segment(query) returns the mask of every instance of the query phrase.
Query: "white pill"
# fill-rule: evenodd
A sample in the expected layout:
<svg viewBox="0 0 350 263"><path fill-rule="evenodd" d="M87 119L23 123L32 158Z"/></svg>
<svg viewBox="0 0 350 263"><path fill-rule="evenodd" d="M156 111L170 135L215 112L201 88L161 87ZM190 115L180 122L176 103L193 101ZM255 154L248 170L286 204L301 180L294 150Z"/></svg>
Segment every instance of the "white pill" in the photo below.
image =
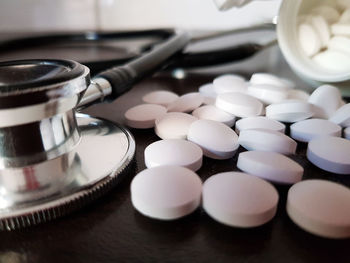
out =
<svg viewBox="0 0 350 263"><path fill-rule="evenodd" d="M311 104L307 102L295 100L287 100L285 101L280 103L274 104L272 104L266 107L266 116L269 118L284 122L291 123L306 119L312 117L314 113L313 112L313 108Z"/></svg>
<svg viewBox="0 0 350 263"><path fill-rule="evenodd" d="M155 123L155 133L162 139L186 139L187 137L188 130L193 121L194 122L198 119L190 114L175 112L172 113L167 113L162 117L161 118L156 120Z"/></svg>
<svg viewBox="0 0 350 263"><path fill-rule="evenodd" d="M299 15L297 18L297 25L299 25L303 23L310 24L310 19L311 15L309 14L302 14L304 15Z"/></svg>
<svg viewBox="0 0 350 263"><path fill-rule="evenodd" d="M241 170L249 174L251 174L274 183L283 184L293 184L297 182L301 181L304 171L303 167L296 162L289 158L281 154L272 152L254 151L247 151L239 154L237 163L237 167Z"/></svg>
<svg viewBox="0 0 350 263"><path fill-rule="evenodd" d="M350 141L342 138L334 137L318 137L318 138L311 140L308 145L307 152L307 157L309 161L318 167L329 172L340 174L350 174Z"/></svg>
<svg viewBox="0 0 350 263"><path fill-rule="evenodd" d="M239 117L249 117L261 115L263 108L263 104L257 99L249 95L236 92L231 93L219 94L216 100L216 106L221 109L229 113Z"/></svg>
<svg viewBox="0 0 350 263"><path fill-rule="evenodd" d="M126 120L126 125L133 128L143 129L152 128L155 126L155 120L165 115L167 111L166 108L160 105L150 104L142 104L131 108L126 111L124 115Z"/></svg>
<svg viewBox="0 0 350 263"><path fill-rule="evenodd" d="M271 85L280 87L285 88L291 88L293 84L289 81L284 79L282 79L272 74L268 73L255 73L251 76L250 83L253 85Z"/></svg>
<svg viewBox="0 0 350 263"><path fill-rule="evenodd" d="M322 43L321 44L322 47L326 47L330 39L331 34L330 32L330 28L325 18L319 15L314 15L316 16L310 16L310 20L309 18L310 23L314 28L319 36Z"/></svg>
<svg viewBox="0 0 350 263"><path fill-rule="evenodd" d="M216 98L212 97L204 97L203 102L204 105L215 105L216 101Z"/></svg>
<svg viewBox="0 0 350 263"><path fill-rule="evenodd" d="M314 105L312 104L313 111L314 113L312 117L313 118L324 119L328 119L328 115L326 113L324 109L316 105Z"/></svg>
<svg viewBox="0 0 350 263"><path fill-rule="evenodd" d="M191 112L195 109L199 107L203 102L203 96L196 92L192 92L194 93L188 93L179 97L179 98L170 104L167 106L168 112Z"/></svg>
<svg viewBox="0 0 350 263"><path fill-rule="evenodd" d="M146 167L150 168L158 166L169 165L183 166L191 170L196 171L201 167L202 163L202 159L203 153L200 147L193 143L185 140L175 139L170 139L164 140L157 141L147 146L144 153Z"/></svg>
<svg viewBox="0 0 350 263"><path fill-rule="evenodd" d="M290 127L290 136L294 139L298 141L304 142L308 142L313 139L322 136L331 136L340 137L342 130L340 126L334 123L327 120L321 119L309 119L294 123Z"/></svg>
<svg viewBox="0 0 350 263"><path fill-rule="evenodd" d="M144 170L135 176L131 183L131 200L134 207L142 214L149 217L157 219L170 220L176 219L187 215L193 212L199 206L201 198L202 184L201 180L197 174L186 168L178 166L160 166Z"/></svg>
<svg viewBox="0 0 350 263"><path fill-rule="evenodd" d="M330 41L328 45L328 48L332 50L337 50L335 51L343 52L350 56L350 38L342 36L334 36Z"/></svg>
<svg viewBox="0 0 350 263"><path fill-rule="evenodd" d="M236 122L235 129L238 135L242 130L253 129L263 129L272 130L283 133L285 132L285 125L275 120L262 116L259 116L255 117L250 117L241 119Z"/></svg>
<svg viewBox="0 0 350 263"><path fill-rule="evenodd" d="M346 128L344 130L344 138L350 140L350 127Z"/></svg>
<svg viewBox="0 0 350 263"><path fill-rule="evenodd" d="M298 35L300 46L303 51L306 55L310 57L316 54L321 48L321 41L320 37L312 25L305 23L301 23L298 27Z"/></svg>
<svg viewBox="0 0 350 263"><path fill-rule="evenodd" d="M250 129L241 131L238 139L238 143L243 147L248 150L260 151L275 152L288 155L291 154L295 154L297 143L289 137L284 134L280 132L270 130L262 129Z"/></svg>
<svg viewBox="0 0 350 263"><path fill-rule="evenodd" d="M280 86L276 86L264 84L261 84L257 85L253 85L249 86L246 93L258 99L264 103L267 104L277 103L282 101L283 100L287 99L288 95L288 88L287 88Z"/></svg>
<svg viewBox="0 0 350 263"><path fill-rule="evenodd" d="M324 112L325 113L327 118L328 118L340 107L341 95L339 89L333 86L329 85L322 85L313 91L308 100L308 102L321 108Z"/></svg>
<svg viewBox="0 0 350 263"><path fill-rule="evenodd" d="M295 87L295 83L292 81L288 79L284 78L279 78L281 82L285 84L285 88L286 87L290 89L294 89Z"/></svg>
<svg viewBox="0 0 350 263"><path fill-rule="evenodd" d="M316 235L328 238L350 238L350 190L346 187L337 183L324 180L305 180L294 185L289 189L287 199L287 205L286 207L287 213L293 222L306 231Z"/></svg>
<svg viewBox="0 0 350 263"><path fill-rule="evenodd" d="M206 83L208 84L204 84L199 87L199 93L205 97L211 97L216 98L217 94L214 89L214 85L211 83Z"/></svg>
<svg viewBox="0 0 350 263"><path fill-rule="evenodd" d="M343 127L350 127L350 103L349 103L342 106L333 114L329 120Z"/></svg>
<svg viewBox="0 0 350 263"><path fill-rule="evenodd" d="M331 25L331 31L333 35L340 35L350 37L350 23L336 23Z"/></svg>
<svg viewBox="0 0 350 263"><path fill-rule="evenodd" d="M331 49L329 49L320 53L319 53L312 58L314 62L324 69L335 72L348 72L350 69L350 56L346 53Z"/></svg>
<svg viewBox="0 0 350 263"><path fill-rule="evenodd" d="M339 20L340 23L350 23L350 3L348 9L345 10L342 14Z"/></svg>
<svg viewBox="0 0 350 263"><path fill-rule="evenodd" d="M338 5L344 9L349 8L350 8L350 1L348 0L338 0L336 1Z"/></svg>
<svg viewBox="0 0 350 263"><path fill-rule="evenodd" d="M246 92L247 87L247 83L246 83L244 78L238 75L228 74L224 75L222 75L218 77L213 80L214 89L217 94L233 92Z"/></svg>
<svg viewBox="0 0 350 263"><path fill-rule="evenodd" d="M338 21L340 17L340 15L338 11L334 8L330 6L326 5L321 5L321 6L314 8L311 12L312 14L319 15L325 18L329 24L332 24Z"/></svg>
<svg viewBox="0 0 350 263"><path fill-rule="evenodd" d="M146 94L142 99L145 103L156 104L161 105L166 107L171 103L176 100L179 96L173 92L161 90L160 91L156 91Z"/></svg>
<svg viewBox="0 0 350 263"><path fill-rule="evenodd" d="M308 101L310 94L303 90L295 89L290 89L288 92L288 99L293 100L295 100Z"/></svg>
<svg viewBox="0 0 350 263"><path fill-rule="evenodd" d="M238 138L237 134L230 128L226 125L215 121L209 120L197 120L191 124L188 133L187 139L190 141L195 143L201 147L204 155L210 158L217 159L227 159L233 157L237 150L239 146L238 141L237 143Z"/></svg>
<svg viewBox="0 0 350 263"><path fill-rule="evenodd" d="M215 220L229 226L246 228L259 226L265 224L275 216L279 197L275 188L269 183L257 177L245 173L235 172L218 173L210 177L203 183L203 198L202 205L206 213Z"/></svg>
<svg viewBox="0 0 350 263"><path fill-rule="evenodd" d="M224 111L212 105L208 105L200 107L193 111L192 115L198 118L199 119L203 119L217 121L225 124L230 127L234 126L235 120L235 116Z"/></svg>
<svg viewBox="0 0 350 263"><path fill-rule="evenodd" d="M221 75L215 78L213 82L216 81L214 82L233 83L238 80L239 81L245 81L245 78L240 75L236 74L225 74Z"/></svg>

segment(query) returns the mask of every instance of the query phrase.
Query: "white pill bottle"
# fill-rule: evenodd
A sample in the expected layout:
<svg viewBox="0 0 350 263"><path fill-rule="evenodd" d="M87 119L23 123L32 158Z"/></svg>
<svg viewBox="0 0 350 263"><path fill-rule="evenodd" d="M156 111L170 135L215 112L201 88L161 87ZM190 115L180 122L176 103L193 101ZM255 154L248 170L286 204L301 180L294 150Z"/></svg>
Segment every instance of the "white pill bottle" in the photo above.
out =
<svg viewBox="0 0 350 263"><path fill-rule="evenodd" d="M303 79L311 85L316 87L322 84L328 83L338 87L344 96L350 96L350 69L342 70L330 70L321 66L308 57L302 49L299 40L298 29L300 17L310 13L313 9L323 5L334 7L339 9L343 5L343 10L346 8L350 8L350 0L283 0L281 4L278 16L277 31L278 44L286 60L293 70ZM227 10L233 7L241 7L255 0L214 0L217 6L221 10ZM350 39L350 35L346 36ZM344 60L345 59L346 54L344 54Z"/></svg>
<svg viewBox="0 0 350 263"><path fill-rule="evenodd" d="M298 33L298 19L299 17L309 13L316 7L323 5L335 6L336 0L283 0L280 7L277 26L277 35L279 46L286 60L295 72L302 78L312 85L317 86L324 83L329 83L335 85L340 89L344 96L350 96L350 69L337 71L327 69L317 64L304 53L300 45ZM350 7L350 0L343 0L344 2L348 1ZM345 59L346 54L344 54L344 60Z"/></svg>

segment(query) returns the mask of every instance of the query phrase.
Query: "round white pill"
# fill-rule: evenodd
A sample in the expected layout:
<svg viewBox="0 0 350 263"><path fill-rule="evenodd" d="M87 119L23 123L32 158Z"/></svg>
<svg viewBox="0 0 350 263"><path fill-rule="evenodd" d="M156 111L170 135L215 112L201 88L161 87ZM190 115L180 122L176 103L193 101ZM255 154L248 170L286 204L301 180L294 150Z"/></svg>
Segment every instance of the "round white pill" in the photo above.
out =
<svg viewBox="0 0 350 263"><path fill-rule="evenodd" d="M266 116L269 118L284 122L291 123L306 119L312 117L314 113L313 112L313 108L311 104L307 102L295 100L287 100L280 103L272 104L266 107Z"/></svg>
<svg viewBox="0 0 350 263"><path fill-rule="evenodd" d="M319 107L323 110L326 115L327 119L328 118L340 107L341 97L340 91L336 87L329 85L322 85L313 91L308 100L308 102Z"/></svg>
<svg viewBox="0 0 350 263"><path fill-rule="evenodd" d="M312 25L311 25L307 23L300 23L298 27L298 35L300 46L303 51L306 55L310 57L316 54L321 48L321 40L318 34Z"/></svg>
<svg viewBox="0 0 350 263"><path fill-rule="evenodd" d="M236 92L231 93L219 94L216 100L216 106L221 109L229 113L239 117L249 117L256 116L261 114L263 110L263 104L257 99L249 95Z"/></svg>
<svg viewBox="0 0 350 263"><path fill-rule="evenodd" d="M203 102L204 105L215 105L216 99L217 98L211 97L204 97Z"/></svg>
<svg viewBox="0 0 350 263"><path fill-rule="evenodd" d="M350 1L348 0L336 0L337 4L344 9L349 8L350 8Z"/></svg>
<svg viewBox="0 0 350 263"><path fill-rule="evenodd" d="M133 128L143 129L152 128L155 126L155 120L165 115L167 111L166 108L160 105L150 104L142 104L131 108L126 111L124 115L126 120L126 125Z"/></svg>
<svg viewBox="0 0 350 263"><path fill-rule="evenodd" d="M326 5L322 5L315 8L311 11L312 14L319 15L324 18L325 18L328 23L328 24L332 24L338 21L340 17L340 15L338 11L334 8L330 6Z"/></svg>
<svg viewBox="0 0 350 263"><path fill-rule="evenodd" d="M349 127L350 125L350 103L349 103L342 106L333 114L329 120L343 127Z"/></svg>
<svg viewBox="0 0 350 263"><path fill-rule="evenodd" d="M285 84L285 88L286 87L290 89L294 89L295 87L295 83L292 81L288 79L284 78L279 78L281 82Z"/></svg>
<svg viewBox="0 0 350 263"><path fill-rule="evenodd" d="M183 95L176 100L170 104L167 106L168 112L191 112L195 109L199 107L203 102L203 96L196 92L192 92L194 93L188 93L184 95Z"/></svg>
<svg viewBox="0 0 350 263"><path fill-rule="evenodd" d="M282 133L276 131L261 129L249 129L241 131L238 139L238 143L243 147L248 150L260 151L275 152L288 155L289 154L295 154L297 143L289 137Z"/></svg>
<svg viewBox="0 0 350 263"><path fill-rule="evenodd" d="M297 18L297 25L304 23L310 23L310 16L312 15L308 14L303 14L305 15L299 15Z"/></svg>
<svg viewBox="0 0 350 263"><path fill-rule="evenodd" d="M247 151L239 154L237 163L237 167L241 170L249 174L251 174L275 183L282 184L293 184L297 182L301 181L304 171L303 167L296 162L289 158L281 154L272 152L254 151Z"/></svg>
<svg viewBox="0 0 350 263"><path fill-rule="evenodd" d="M170 220L179 218L187 215L193 212L199 206L201 198L202 182L198 175L192 171L186 168L178 166L160 166L144 170L135 176L131 183L131 200L134 207L142 214L149 217L157 219Z"/></svg>
<svg viewBox="0 0 350 263"><path fill-rule="evenodd" d="M203 119L217 121L225 124L230 127L234 126L235 120L235 116L224 111L212 105L208 105L200 107L193 111L192 115L198 118L199 119Z"/></svg>
<svg viewBox="0 0 350 263"><path fill-rule="evenodd" d="M295 89L290 89L288 92L288 98L289 100L293 100L308 101L310 94L303 90Z"/></svg>
<svg viewBox="0 0 350 263"><path fill-rule="evenodd" d="M241 119L236 122L235 129L238 135L242 130L253 129L263 129L272 130L283 133L285 132L285 125L275 120L262 116L259 116L255 117L249 117Z"/></svg>
<svg viewBox="0 0 350 263"><path fill-rule="evenodd" d="M259 226L265 224L275 216L279 197L275 188L269 183L257 177L245 173L235 172L218 173L210 177L203 183L203 196L202 205L207 214L214 219L219 222L229 226L246 228Z"/></svg>
<svg viewBox="0 0 350 263"><path fill-rule="evenodd" d="M350 127L346 128L344 130L344 138L350 140Z"/></svg>
<svg viewBox="0 0 350 263"><path fill-rule="evenodd" d="M255 85L270 85L285 88L289 88L294 84L287 80L283 79L280 78L272 74L268 73L255 73L251 76L250 83L250 84Z"/></svg>
<svg viewBox="0 0 350 263"><path fill-rule="evenodd" d="M319 53L312 58L314 62L324 69L336 72L348 72L350 69L350 56L346 53L331 49L329 49L320 53Z"/></svg>
<svg viewBox="0 0 350 263"><path fill-rule="evenodd" d="M155 121L155 133L162 139L186 139L187 137L188 130L193 121L194 122L198 119L190 114L175 112L172 113L167 113L163 116Z"/></svg>
<svg viewBox="0 0 350 263"><path fill-rule="evenodd" d="M308 160L316 166L326 171L338 174L350 174L350 141L342 138L334 137L320 137L310 141L308 145L307 152L307 156Z"/></svg>
<svg viewBox="0 0 350 263"><path fill-rule="evenodd" d="M331 31L333 35L340 35L349 37L350 35L350 23L336 23L331 25Z"/></svg>
<svg viewBox="0 0 350 263"><path fill-rule="evenodd" d="M238 75L228 74L224 75L222 75L218 77L216 77L213 81L214 89L217 94L233 92L246 92L247 87L247 83L246 83L244 78Z"/></svg>
<svg viewBox="0 0 350 263"><path fill-rule="evenodd" d="M346 187L336 183L324 180L306 180L293 185L288 192L286 209L289 216L293 222L306 231L316 235L328 238L350 238L350 190Z"/></svg>
<svg viewBox="0 0 350 263"><path fill-rule="evenodd" d="M201 167L202 163L202 159L203 153L200 147L193 143L185 140L175 139L170 139L164 140L157 141L147 146L144 153L146 167L150 168L158 166L169 165L183 166L194 171L196 171Z"/></svg>
<svg viewBox="0 0 350 263"><path fill-rule="evenodd" d="M316 105L312 104L313 113L314 113L312 117L312 118L327 119L328 119L328 115L326 113L324 109Z"/></svg>
<svg viewBox="0 0 350 263"><path fill-rule="evenodd" d="M319 15L314 15L309 18L310 23L316 31L318 35L320 38L322 47L326 47L330 39L331 34L330 32L330 28L325 18Z"/></svg>
<svg viewBox="0 0 350 263"><path fill-rule="evenodd" d="M206 83L208 84L204 84L199 87L199 93L205 97L211 97L216 98L217 94L214 89L214 85L211 83Z"/></svg>
<svg viewBox="0 0 350 263"><path fill-rule="evenodd" d="M318 137L324 136L328 136L341 137L341 127L338 125L330 121L321 119L311 119L307 120L300 121L295 123L290 126L290 136L295 140L303 142L308 142Z"/></svg>
<svg viewBox="0 0 350 263"><path fill-rule="evenodd" d="M343 52L350 56L350 38L342 36L334 36L330 41L328 45L328 48L332 50L337 50L335 51Z"/></svg>
<svg viewBox="0 0 350 263"><path fill-rule="evenodd" d="M329 136L340 137L342 130L340 126L330 121L322 119L309 119L294 123L290 127L290 136L294 139L298 141L304 142L308 142L313 139L322 136Z"/></svg>
<svg viewBox="0 0 350 263"><path fill-rule="evenodd" d="M237 150L239 146L238 141L237 143L238 138L237 134L230 128L226 125L215 121L209 120L197 120L191 124L188 133L187 139L190 141L195 143L201 147L204 155L210 158L217 159L227 159L233 157Z"/></svg>
<svg viewBox="0 0 350 263"><path fill-rule="evenodd" d="M253 85L249 86L246 93L258 99L264 103L267 104L277 103L287 99L288 95L288 88L283 87L264 84L259 84L261 85Z"/></svg>
<svg viewBox="0 0 350 263"><path fill-rule="evenodd" d="M342 14L339 20L340 23L350 23L350 2L349 5L348 9L345 10Z"/></svg>
<svg viewBox="0 0 350 263"><path fill-rule="evenodd" d="M176 100L179 96L173 92L162 90L158 90L160 91L156 91L146 94L142 99L145 103L156 104L161 105L166 107L171 103Z"/></svg>

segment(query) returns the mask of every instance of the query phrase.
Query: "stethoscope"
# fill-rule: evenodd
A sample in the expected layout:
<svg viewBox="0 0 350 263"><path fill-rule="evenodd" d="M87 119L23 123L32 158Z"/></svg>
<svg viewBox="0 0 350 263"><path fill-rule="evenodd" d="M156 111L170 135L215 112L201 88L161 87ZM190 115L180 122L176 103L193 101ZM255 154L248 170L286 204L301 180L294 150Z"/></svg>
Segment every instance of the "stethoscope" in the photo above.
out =
<svg viewBox="0 0 350 263"><path fill-rule="evenodd" d="M135 82L163 68L177 68L200 67L230 62L248 57L273 44L275 40L263 45L251 43L213 51L189 52L184 51L185 46L190 42L202 41L216 37L222 33L191 39L189 33L171 30L150 30L146 31L112 33L91 33L31 37L6 41L0 44L0 51L15 50L24 47L68 41L99 41L109 39L130 39L147 36L155 38L155 44L147 44L142 47L142 54L120 59L111 59L103 64L118 65L102 71L91 78L88 66L100 68L102 64L95 61L82 64L72 60L50 59L31 59L0 62L0 230L11 230L41 223L64 215L90 202L107 191L120 181L129 172L135 153L135 142L130 132L122 126L103 119L77 113L80 109L98 101L113 100L130 89ZM233 33L264 29L271 29L274 25L262 25L226 32Z"/></svg>

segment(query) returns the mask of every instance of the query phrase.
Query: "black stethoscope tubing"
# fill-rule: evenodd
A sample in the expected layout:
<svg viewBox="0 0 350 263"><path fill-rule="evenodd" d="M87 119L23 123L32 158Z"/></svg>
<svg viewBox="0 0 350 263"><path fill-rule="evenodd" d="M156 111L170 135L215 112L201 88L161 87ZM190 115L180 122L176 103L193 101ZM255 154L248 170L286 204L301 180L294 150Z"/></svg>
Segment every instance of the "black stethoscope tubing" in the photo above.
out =
<svg viewBox="0 0 350 263"><path fill-rule="evenodd" d="M274 41L264 45L253 43L248 43L236 46L211 51L191 52L184 52L183 50L190 41L200 41L201 39L191 39L188 33L174 30L158 29L160 30L151 30L133 31L113 33L100 33L96 32L48 35L14 39L5 41L0 44L0 51L14 51L23 47L39 47L43 45L60 42L93 41L116 39L125 40L136 38L148 37L153 37L157 39L153 45L148 45L143 47L144 52L140 55L125 59L111 59L107 65L112 67L97 74L94 78L104 78L111 84L111 94L110 98L114 99L123 93L129 90L136 81L149 75L162 68L192 68L210 66L227 63L247 58L253 55L262 49L276 42ZM10 66L10 64L19 65L22 63L50 63L43 60L24 61L0 62L0 69ZM265 25L255 27L251 27L244 30L246 31L266 29ZM41 84L34 80L28 80L27 85L34 86ZM4 90L13 88L8 85L0 83L0 87ZM60 76L56 76L44 81L60 81ZM227 31L228 34L242 31L242 29ZM216 35L201 38L206 40L216 36ZM87 67L92 66L87 62L83 62ZM54 63L61 64L60 60L55 60ZM63 65L67 60L62 60ZM222 36L222 33L217 34Z"/></svg>
<svg viewBox="0 0 350 263"><path fill-rule="evenodd" d="M141 47L142 51L147 51L151 49L153 45L164 41L174 34L174 31L170 29L154 29L152 30L129 31L121 32L93 32L43 35L6 40L0 42L0 52L4 52L20 50L24 48L33 47L38 47L46 45L61 43L88 42L90 43L107 40L129 40L147 37L155 38L154 44ZM212 51L190 52L183 52L174 57L172 61L168 64L167 68L193 68L204 67L228 63L244 59L250 57L267 46L255 43L247 43ZM117 65L121 65L131 61L141 55L131 56L120 58L115 58L98 61L84 61L82 63L90 68L94 72ZM224 35L262 29L274 29L273 25L269 24L264 24L258 26L221 32L191 40L191 42L203 41Z"/></svg>

